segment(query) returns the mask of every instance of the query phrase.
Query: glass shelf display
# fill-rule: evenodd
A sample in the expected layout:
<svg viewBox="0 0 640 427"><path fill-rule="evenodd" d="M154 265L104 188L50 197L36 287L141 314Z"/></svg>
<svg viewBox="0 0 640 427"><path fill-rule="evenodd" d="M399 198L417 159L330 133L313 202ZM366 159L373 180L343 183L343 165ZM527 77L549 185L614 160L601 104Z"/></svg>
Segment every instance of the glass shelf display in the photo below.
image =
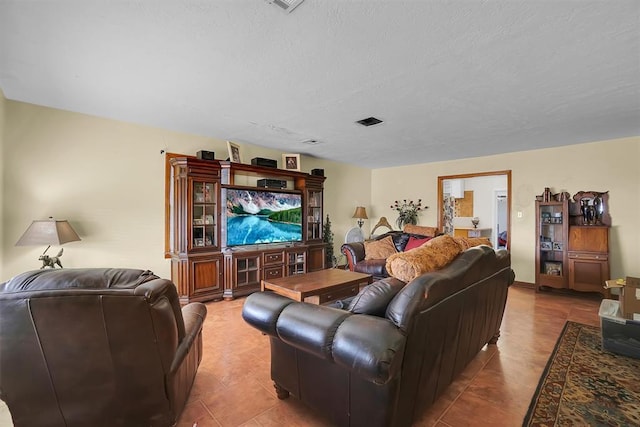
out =
<svg viewBox="0 0 640 427"><path fill-rule="evenodd" d="M214 183L194 180L193 184L192 227L192 247L197 248L217 247L217 238L216 231L217 227L216 220L216 187Z"/></svg>

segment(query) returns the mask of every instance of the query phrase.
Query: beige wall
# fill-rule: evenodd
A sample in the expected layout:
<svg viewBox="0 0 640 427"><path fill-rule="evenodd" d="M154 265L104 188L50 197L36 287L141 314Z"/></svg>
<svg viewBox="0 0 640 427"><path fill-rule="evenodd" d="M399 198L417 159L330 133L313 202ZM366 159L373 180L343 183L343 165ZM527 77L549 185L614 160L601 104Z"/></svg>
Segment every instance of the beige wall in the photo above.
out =
<svg viewBox="0 0 640 427"><path fill-rule="evenodd" d="M420 225L437 225L437 176L512 169L511 240L512 262L516 275L516 280L533 283L535 276L535 196L541 194L546 186L554 192L567 191L573 195L579 191L609 191L610 210L613 223L610 233L610 254L611 276L615 278L627 275L640 276L640 234L638 230L638 213L640 206L640 137L634 137L540 150L506 154L454 161L431 163L402 167L377 169L372 172L372 210L377 216L386 215L391 223L398 216L388 207L397 198L422 198L430 208L420 215ZM522 218L517 217L517 212L522 212Z"/></svg>
<svg viewBox="0 0 640 427"><path fill-rule="evenodd" d="M44 248L13 246L32 220L50 216L69 220L83 240L65 245L62 260L66 267L114 266L148 268L165 277L169 277L170 265L163 257L164 229L164 156L159 151L193 154L200 149L215 151L217 158L226 158L226 141L168 131L6 100L0 95L0 176L4 183L0 188L0 280L40 265L37 258ZM390 206L396 199L421 199L430 208L420 214L420 225L437 224L437 176L510 169L512 173L512 258L518 281L533 282L535 233L534 200L548 186L555 192L563 190L573 194L581 190L609 191L613 226L611 232L611 276L640 275L640 235L637 231L637 213L640 208L640 137L615 140L455 161L370 170L303 156L301 162L303 171L325 168L325 212L331 216L337 255L345 233L356 222L351 217L356 205L366 206L369 219L363 227L366 235L381 216L386 216L393 225L397 216ZM241 143L244 162L258 156L280 159L281 152Z"/></svg>
<svg viewBox="0 0 640 427"><path fill-rule="evenodd" d="M26 270L40 267L38 256L45 249L40 247L14 247L15 243L33 219L52 217L69 220L83 240L65 245L62 262L65 267L132 267L149 269L164 277L170 277L170 263L163 258L164 240L164 179L165 157L160 150L194 155L200 149L216 152L216 158L227 158L226 141L174 132L42 107L2 99L6 118L0 168L4 169L5 185L1 199L5 207L0 212L5 217L0 231L3 255L0 264L0 281ZM335 247L339 248L346 230L356 222L351 217L355 205L354 193L364 205L370 202L370 170L303 156L301 160L302 170L307 172L314 168L325 168L325 212L330 215L336 237ZM280 160L281 152L240 143L244 162L259 156Z"/></svg>

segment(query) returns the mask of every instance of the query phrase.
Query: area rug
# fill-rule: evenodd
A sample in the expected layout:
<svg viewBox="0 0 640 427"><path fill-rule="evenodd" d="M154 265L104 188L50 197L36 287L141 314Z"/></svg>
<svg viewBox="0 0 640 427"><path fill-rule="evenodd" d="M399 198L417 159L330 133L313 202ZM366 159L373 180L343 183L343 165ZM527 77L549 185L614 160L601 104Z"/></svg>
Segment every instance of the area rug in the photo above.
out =
<svg viewBox="0 0 640 427"><path fill-rule="evenodd" d="M601 349L601 334L599 328L568 321L565 326L543 373L524 420L523 426L640 426L640 360L614 354Z"/></svg>

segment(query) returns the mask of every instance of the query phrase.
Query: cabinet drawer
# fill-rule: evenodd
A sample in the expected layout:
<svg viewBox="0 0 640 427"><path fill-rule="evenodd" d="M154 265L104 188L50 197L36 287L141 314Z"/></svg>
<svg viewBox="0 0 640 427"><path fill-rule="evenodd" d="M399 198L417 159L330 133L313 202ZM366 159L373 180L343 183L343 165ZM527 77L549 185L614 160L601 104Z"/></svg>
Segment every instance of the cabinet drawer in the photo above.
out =
<svg viewBox="0 0 640 427"><path fill-rule="evenodd" d="M597 261L607 261L608 259L608 254L604 253L595 253L575 252L569 252L568 255L570 259L596 260Z"/></svg>
<svg viewBox="0 0 640 427"><path fill-rule="evenodd" d="M359 291L360 285L356 284L347 288L339 289L321 294L319 296L319 304L322 304L336 300L346 298L357 295Z"/></svg>
<svg viewBox="0 0 640 427"><path fill-rule="evenodd" d="M264 253L264 263L265 265L272 264L282 264L284 261L284 257L283 252L273 252L271 253Z"/></svg>
<svg viewBox="0 0 640 427"><path fill-rule="evenodd" d="M264 276L264 280L279 278L283 277L284 268L281 264L280 266L266 267L264 268L263 272Z"/></svg>

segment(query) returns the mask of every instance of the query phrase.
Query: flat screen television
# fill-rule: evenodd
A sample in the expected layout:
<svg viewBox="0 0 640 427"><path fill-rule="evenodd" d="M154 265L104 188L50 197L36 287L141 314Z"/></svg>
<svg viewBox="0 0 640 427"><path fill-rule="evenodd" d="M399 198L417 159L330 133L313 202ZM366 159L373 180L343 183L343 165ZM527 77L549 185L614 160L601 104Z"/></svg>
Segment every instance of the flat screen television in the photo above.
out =
<svg viewBox="0 0 640 427"><path fill-rule="evenodd" d="M267 189L244 189L226 188L226 246L250 245L272 243L295 242L302 241L302 197L300 193L283 192Z"/></svg>

